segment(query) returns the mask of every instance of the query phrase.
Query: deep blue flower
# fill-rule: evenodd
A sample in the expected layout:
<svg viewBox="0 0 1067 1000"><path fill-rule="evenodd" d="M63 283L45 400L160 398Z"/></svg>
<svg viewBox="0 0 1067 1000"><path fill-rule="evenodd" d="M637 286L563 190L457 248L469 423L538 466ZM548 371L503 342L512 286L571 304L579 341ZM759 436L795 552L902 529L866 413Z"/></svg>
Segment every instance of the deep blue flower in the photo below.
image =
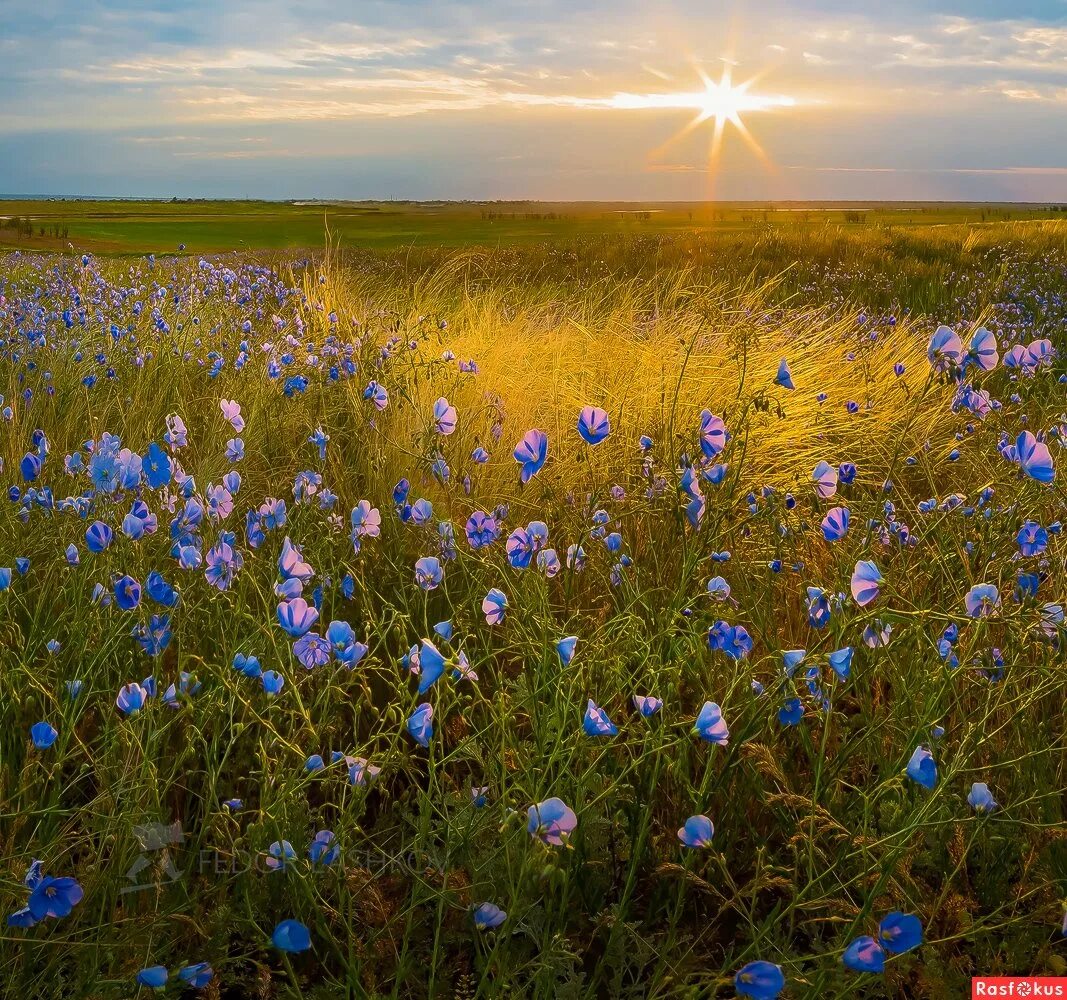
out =
<svg viewBox="0 0 1067 1000"><path fill-rule="evenodd" d="M885 959L885 953L883 949L875 939L869 936L862 936L853 941L845 951L842 957L843 964L852 971L864 973L880 973L884 971Z"/></svg>
<svg viewBox="0 0 1067 1000"><path fill-rule="evenodd" d="M917 916L894 911L886 916L879 924L879 941L884 949L895 954L905 953L919 946L923 939L921 922Z"/></svg>
<svg viewBox="0 0 1067 1000"><path fill-rule="evenodd" d="M280 950L291 953L297 953L308 950L311 946L309 929L303 924L295 919L287 919L280 922L276 927L272 935L272 944Z"/></svg>
<svg viewBox="0 0 1067 1000"><path fill-rule="evenodd" d="M772 963L760 960L749 963L736 973L734 981L735 989L739 995L749 997L753 1000L776 1000L785 984L785 978L781 967Z"/></svg>
<svg viewBox="0 0 1067 1000"><path fill-rule="evenodd" d="M135 978L137 983L142 986L153 989L162 989L167 983L169 976L169 971L163 966L157 965L144 968L137 973Z"/></svg>
<svg viewBox="0 0 1067 1000"><path fill-rule="evenodd" d="M82 900L84 894L82 888L75 879L68 877L55 878L44 875L31 891L27 905L35 919L40 920L46 917L61 918L69 915L75 905Z"/></svg>
<svg viewBox="0 0 1067 1000"><path fill-rule="evenodd" d="M53 745L58 735L57 730L46 721L42 721L33 725L30 730L31 738L34 745L37 749L48 749Z"/></svg>

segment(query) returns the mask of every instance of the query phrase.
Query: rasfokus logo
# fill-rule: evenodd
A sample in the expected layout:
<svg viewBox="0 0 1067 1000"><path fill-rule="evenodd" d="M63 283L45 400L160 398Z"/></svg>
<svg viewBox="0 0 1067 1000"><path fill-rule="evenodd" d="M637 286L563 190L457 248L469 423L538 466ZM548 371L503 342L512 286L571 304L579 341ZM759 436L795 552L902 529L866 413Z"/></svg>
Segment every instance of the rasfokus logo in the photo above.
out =
<svg viewBox="0 0 1067 1000"><path fill-rule="evenodd" d="M1067 998L1067 977L980 977L972 979L972 1000L976 998L1021 998L1021 1000L1043 1000L1043 998Z"/></svg>

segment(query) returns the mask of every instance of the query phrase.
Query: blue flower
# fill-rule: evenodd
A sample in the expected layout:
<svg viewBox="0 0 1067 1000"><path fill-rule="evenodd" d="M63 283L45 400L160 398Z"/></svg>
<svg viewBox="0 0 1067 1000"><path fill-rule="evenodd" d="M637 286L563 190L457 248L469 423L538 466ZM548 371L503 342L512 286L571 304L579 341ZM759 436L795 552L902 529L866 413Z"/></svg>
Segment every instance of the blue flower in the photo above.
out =
<svg viewBox="0 0 1067 1000"><path fill-rule="evenodd" d="M883 949L875 939L869 936L861 936L853 941L846 949L842 957L843 964L852 971L864 973L880 973L884 971L885 959L885 953Z"/></svg>
<svg viewBox="0 0 1067 1000"><path fill-rule="evenodd" d="M262 686L267 695L277 695L283 688L285 681L283 676L273 670L263 671L261 678Z"/></svg>
<svg viewBox="0 0 1067 1000"><path fill-rule="evenodd" d="M574 656L578 637L571 636L560 639L556 644L556 651L563 666L569 666Z"/></svg>
<svg viewBox="0 0 1067 1000"><path fill-rule="evenodd" d="M307 603L302 597L297 597L292 600L284 602L277 607L277 620L284 630L294 638L298 638L306 634L318 619L318 611Z"/></svg>
<svg viewBox="0 0 1067 1000"><path fill-rule="evenodd" d="M913 781L930 790L937 784L937 766L932 754L925 747L917 746L905 769L907 774Z"/></svg>
<svg viewBox="0 0 1067 1000"><path fill-rule="evenodd" d="M977 814L987 814L995 810L998 806L987 784L982 782L974 782L968 794L967 801Z"/></svg>
<svg viewBox="0 0 1067 1000"><path fill-rule="evenodd" d="M433 590L443 581L443 571L439 561L436 557L429 556L421 558L415 563L415 579L420 588L425 591Z"/></svg>
<svg viewBox="0 0 1067 1000"><path fill-rule="evenodd" d="M709 701L704 703L695 721L694 732L704 740L722 746L727 746L729 737L729 731L718 704Z"/></svg>
<svg viewBox="0 0 1067 1000"><path fill-rule="evenodd" d="M34 745L37 749L48 749L53 745L58 735L57 730L46 721L42 721L33 725L30 730L31 739Z"/></svg>
<svg viewBox="0 0 1067 1000"><path fill-rule="evenodd" d="M912 950L920 945L923 939L921 922L917 916L894 911L886 916L879 924L879 941L884 949L895 954L901 954Z"/></svg>
<svg viewBox="0 0 1067 1000"><path fill-rule="evenodd" d="M928 352L928 358L932 366L939 371L959 367L963 359L963 345L957 333L949 327L942 325L937 328L929 343Z"/></svg>
<svg viewBox="0 0 1067 1000"><path fill-rule="evenodd" d="M853 651L852 647L844 647L829 654L828 659L830 665L838 676L843 680L849 677Z"/></svg>
<svg viewBox="0 0 1067 1000"><path fill-rule="evenodd" d="M830 542L839 541L847 534L850 520L850 513L848 508L839 506L829 510L822 520L821 527L824 538Z"/></svg>
<svg viewBox="0 0 1067 1000"><path fill-rule="evenodd" d="M478 930L494 929L502 924L507 919L507 913L491 902L483 902L474 909L473 914L475 925Z"/></svg>
<svg viewBox="0 0 1067 1000"><path fill-rule="evenodd" d="M276 927L272 935L272 942L275 947L285 952L296 953L308 950L311 946L309 929L302 923L294 919L287 919L280 922Z"/></svg>
<svg viewBox="0 0 1067 1000"><path fill-rule="evenodd" d="M785 984L785 978L781 967L772 963L760 960L748 963L735 975L734 985L738 994L758 1000L776 1000Z"/></svg>
<svg viewBox="0 0 1067 1000"><path fill-rule="evenodd" d="M776 384L790 390L795 388L791 375L789 367L786 359L782 359L780 363L774 380Z"/></svg>
<svg viewBox="0 0 1067 1000"><path fill-rule="evenodd" d="M444 672L446 660L433 643L424 639L421 644L421 649L419 655L419 667L420 671L418 689L419 694L425 694L436 682Z"/></svg>
<svg viewBox="0 0 1067 1000"><path fill-rule="evenodd" d="M163 966L157 965L144 968L136 974L136 981L139 985L154 989L162 989L167 983L169 976L168 970Z"/></svg>
<svg viewBox="0 0 1067 1000"><path fill-rule="evenodd" d="M97 519L86 529L85 536L87 547L90 552L97 553L103 552L110 544L113 538L112 528Z"/></svg>
<svg viewBox="0 0 1067 1000"><path fill-rule="evenodd" d="M186 966L179 970L178 977L183 981L195 989L203 989L212 979L214 974L210 965L204 961Z"/></svg>
<svg viewBox="0 0 1067 1000"><path fill-rule="evenodd" d="M144 705L149 695L145 688L134 681L121 688L116 699L116 705L123 714L130 715L137 713Z"/></svg>
<svg viewBox="0 0 1067 1000"><path fill-rule="evenodd" d="M972 587L965 597L965 606L967 613L971 618L986 617L992 614L999 608L1001 603L998 589L992 584L979 584Z"/></svg>
<svg viewBox="0 0 1067 1000"><path fill-rule="evenodd" d="M406 728L416 743L423 747L428 747L433 734L432 720L433 716L433 707L428 703L423 703L417 707L407 721Z"/></svg>
<svg viewBox="0 0 1067 1000"><path fill-rule="evenodd" d="M799 724L803 717L804 713L804 708L800 698L794 698L787 701L779 711L778 716L779 721L782 725L789 726L794 726Z"/></svg>
<svg viewBox="0 0 1067 1000"><path fill-rule="evenodd" d="M677 831L677 835L682 844L691 848L701 848L710 844L714 834L714 826L712 822L707 816L701 814L688 817L682 828Z"/></svg>
<svg viewBox="0 0 1067 1000"><path fill-rule="evenodd" d="M649 718L658 713L662 708L663 703L659 698L652 696L633 695L633 703L639 714L646 718Z"/></svg>
<svg viewBox="0 0 1067 1000"><path fill-rule="evenodd" d="M577 425L580 436L590 445L595 446L605 439L610 433L610 423L608 415L603 409L593 406L584 406L580 412Z"/></svg>
<svg viewBox="0 0 1067 1000"><path fill-rule="evenodd" d="M576 814L559 797L552 797L529 807L527 828L529 834L548 846L566 846L577 824Z"/></svg>
<svg viewBox="0 0 1067 1000"><path fill-rule="evenodd" d="M851 590L853 598L860 607L865 607L877 598L883 578L875 563L867 560L861 560L856 563L851 579Z"/></svg>
<svg viewBox="0 0 1067 1000"><path fill-rule="evenodd" d="M514 458L521 465L519 477L522 482L528 482L541 471L541 467L548 455L548 438L544 431L535 429L526 431L521 442L515 445Z"/></svg>
<svg viewBox="0 0 1067 1000"><path fill-rule="evenodd" d="M618 732L618 728L611 721L604 710L598 707L590 698L587 704L587 709L583 721L583 729L588 736L615 736Z"/></svg>
<svg viewBox="0 0 1067 1000"><path fill-rule="evenodd" d="M113 583L113 589L117 606L124 611L131 611L140 603L141 589L139 582L127 575L123 575Z"/></svg>
<svg viewBox="0 0 1067 1000"><path fill-rule="evenodd" d="M28 908L35 919L40 920L46 917L59 918L66 917L83 897L83 889L75 879L68 877L55 878L44 875L32 890L28 900Z"/></svg>
<svg viewBox="0 0 1067 1000"><path fill-rule="evenodd" d="M1015 458L1023 472L1028 476L1038 482L1046 485L1052 483L1055 477L1055 473L1050 452L1046 444L1037 440L1033 434L1028 431L1024 431L1018 435L1015 446Z"/></svg>
<svg viewBox="0 0 1067 1000"><path fill-rule="evenodd" d="M498 624L503 621L508 603L505 593L496 588L491 588L482 602L482 610L487 623L492 626Z"/></svg>
<svg viewBox="0 0 1067 1000"><path fill-rule="evenodd" d="M340 847L333 832L328 830L322 830L315 834L309 849L309 858L312 864L330 865L338 859L340 851Z"/></svg>

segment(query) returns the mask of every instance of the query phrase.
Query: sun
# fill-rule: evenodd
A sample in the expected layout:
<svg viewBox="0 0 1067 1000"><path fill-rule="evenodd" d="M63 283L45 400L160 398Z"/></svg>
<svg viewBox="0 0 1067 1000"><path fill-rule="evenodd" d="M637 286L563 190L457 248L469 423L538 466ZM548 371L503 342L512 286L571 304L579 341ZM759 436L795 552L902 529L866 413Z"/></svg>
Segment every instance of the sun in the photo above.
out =
<svg viewBox="0 0 1067 1000"><path fill-rule="evenodd" d="M733 83L731 66L727 62L717 82L698 69L703 85L703 90L675 93L645 94L620 93L612 97L611 106L623 109L692 109L697 112L694 118L678 132L652 153L653 157L660 155L671 145L706 122L713 122L709 154L709 170L713 173L721 154L727 126L731 126L761 161L769 167L769 162L762 149L745 125L744 118L746 114L793 108L796 104L795 98L783 95L770 95L754 93L752 88L758 77L754 77L738 84Z"/></svg>
<svg viewBox="0 0 1067 1000"><path fill-rule="evenodd" d="M729 69L725 69L721 80L717 83L704 76L705 88L703 93L698 94L700 115L698 119L702 121L714 118L718 121L729 122L741 126L741 111L757 109L760 99L747 97L748 84L733 86L730 81Z"/></svg>

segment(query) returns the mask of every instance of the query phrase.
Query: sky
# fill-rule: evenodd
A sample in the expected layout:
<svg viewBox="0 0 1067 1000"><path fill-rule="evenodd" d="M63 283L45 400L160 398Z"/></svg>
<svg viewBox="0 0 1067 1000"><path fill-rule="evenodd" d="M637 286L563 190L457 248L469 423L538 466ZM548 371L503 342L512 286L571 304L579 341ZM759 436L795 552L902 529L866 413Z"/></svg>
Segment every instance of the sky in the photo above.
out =
<svg viewBox="0 0 1067 1000"><path fill-rule="evenodd" d="M0 5L0 194L186 197L610 200L773 199L1067 201L1067 0L827 0L465 0L4 0ZM718 84L725 70L734 85L748 84L742 108L730 89L706 99L706 79ZM723 116L721 142L713 156L716 110ZM743 130L724 117L735 109Z"/></svg>

